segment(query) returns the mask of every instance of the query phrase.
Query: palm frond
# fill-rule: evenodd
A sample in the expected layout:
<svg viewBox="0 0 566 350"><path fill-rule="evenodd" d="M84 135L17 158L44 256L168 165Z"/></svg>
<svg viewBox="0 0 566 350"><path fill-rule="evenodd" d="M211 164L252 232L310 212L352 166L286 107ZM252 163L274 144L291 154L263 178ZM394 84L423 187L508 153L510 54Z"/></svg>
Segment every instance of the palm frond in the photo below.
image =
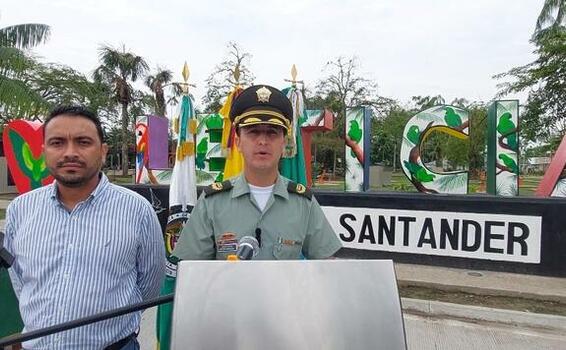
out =
<svg viewBox="0 0 566 350"><path fill-rule="evenodd" d="M537 19L535 32L537 32L542 30L547 23L551 22L560 24L563 18L566 6L566 2L563 0L545 0L543 7ZM555 11L558 11L558 15L556 19L552 17Z"/></svg>
<svg viewBox="0 0 566 350"><path fill-rule="evenodd" d="M443 117L440 115L434 114L432 113L422 112L416 115L416 119L420 121L428 122L432 121L442 123L443 121Z"/></svg>
<svg viewBox="0 0 566 350"><path fill-rule="evenodd" d="M27 49L45 42L50 37L50 27L44 24L30 23L26 24L21 24L0 28L0 47L13 47L21 49Z"/></svg>
<svg viewBox="0 0 566 350"><path fill-rule="evenodd" d="M29 69L35 64L34 60L19 49L11 47L0 47L0 74L12 77L18 76L24 73Z"/></svg>
<svg viewBox="0 0 566 350"><path fill-rule="evenodd" d="M505 181L499 181L497 184L496 189L496 193L497 195L506 196L517 196L519 192L518 193L518 188L516 178L516 176L510 176L505 179Z"/></svg>
<svg viewBox="0 0 566 350"><path fill-rule="evenodd" d="M215 177L210 173L202 170L196 169L196 175L197 183L201 185L208 184L209 181L210 183L214 181Z"/></svg>
<svg viewBox="0 0 566 350"><path fill-rule="evenodd" d="M213 157L220 156L221 152L221 144L219 143L217 143L208 151L207 156L208 157Z"/></svg>
<svg viewBox="0 0 566 350"><path fill-rule="evenodd" d="M465 173L460 173L458 174L444 175L439 178L436 182L440 191L444 193L461 193L463 188L465 194L468 190L466 189L468 181L467 174Z"/></svg>
<svg viewBox="0 0 566 350"><path fill-rule="evenodd" d="M13 79L0 75L0 107L15 119L21 117L28 116L33 113L37 113L49 110L50 107L46 101L35 91L28 86L24 81Z"/></svg>

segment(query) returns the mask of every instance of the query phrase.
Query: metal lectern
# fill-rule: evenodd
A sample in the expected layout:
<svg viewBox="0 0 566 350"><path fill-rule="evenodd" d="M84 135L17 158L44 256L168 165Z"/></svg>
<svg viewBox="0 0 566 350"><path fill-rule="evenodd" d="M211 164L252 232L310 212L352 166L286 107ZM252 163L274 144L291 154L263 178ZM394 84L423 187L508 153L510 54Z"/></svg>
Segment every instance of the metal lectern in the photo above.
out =
<svg viewBox="0 0 566 350"><path fill-rule="evenodd" d="M171 350L197 349L201 350L238 349L246 350L263 349L277 350L318 349L331 350L384 349L388 350L407 349L400 302L393 264L391 260L333 260L303 261L182 261L179 265L175 296L172 329Z"/></svg>

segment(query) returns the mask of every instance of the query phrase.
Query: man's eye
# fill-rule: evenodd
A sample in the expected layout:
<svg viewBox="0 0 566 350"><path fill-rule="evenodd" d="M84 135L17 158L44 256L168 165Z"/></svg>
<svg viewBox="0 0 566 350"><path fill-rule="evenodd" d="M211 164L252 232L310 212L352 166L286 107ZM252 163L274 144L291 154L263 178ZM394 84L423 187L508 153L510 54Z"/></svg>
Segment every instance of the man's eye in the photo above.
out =
<svg viewBox="0 0 566 350"><path fill-rule="evenodd" d="M92 140L88 139L78 139L77 143L81 146L88 146L92 144Z"/></svg>

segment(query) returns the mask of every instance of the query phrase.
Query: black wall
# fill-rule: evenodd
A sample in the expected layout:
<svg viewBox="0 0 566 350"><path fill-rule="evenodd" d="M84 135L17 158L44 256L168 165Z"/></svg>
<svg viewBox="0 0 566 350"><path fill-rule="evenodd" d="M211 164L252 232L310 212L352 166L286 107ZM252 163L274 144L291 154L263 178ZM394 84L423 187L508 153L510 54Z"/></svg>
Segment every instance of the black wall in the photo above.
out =
<svg viewBox="0 0 566 350"><path fill-rule="evenodd" d="M484 195L435 195L415 193L390 193L378 192L350 193L315 190L315 196L322 206L351 207L362 207L390 209L483 213L540 216L542 220L541 255L540 263L532 264L453 257L400 253L344 248L338 253L338 257L358 259L392 259L397 262L434 265L472 269L478 269L566 277L566 199L550 198L535 198L517 197L509 198ZM162 208L168 208L169 186L131 185L127 187L139 193L150 201L152 192L159 201ZM163 210L158 216L164 229L167 219L167 210Z"/></svg>

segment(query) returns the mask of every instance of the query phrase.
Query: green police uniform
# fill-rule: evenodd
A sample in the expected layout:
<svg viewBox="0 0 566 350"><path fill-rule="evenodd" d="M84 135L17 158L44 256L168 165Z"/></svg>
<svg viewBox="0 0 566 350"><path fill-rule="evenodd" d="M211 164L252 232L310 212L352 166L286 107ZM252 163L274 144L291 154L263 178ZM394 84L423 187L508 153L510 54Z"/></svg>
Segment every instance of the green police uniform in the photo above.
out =
<svg viewBox="0 0 566 350"><path fill-rule="evenodd" d="M312 259L328 258L341 248L341 243L328 222L316 200L306 188L279 175L263 213L259 208L252 195L243 175L232 180L214 184L208 187L201 196L179 238L172 255L181 260L224 260L229 255L236 253L239 240L245 236L257 237L260 242L260 250L254 260L284 260L305 258Z"/></svg>
<svg viewBox="0 0 566 350"><path fill-rule="evenodd" d="M206 189L194 207L175 245L166 265L166 277L162 290L162 295L174 291L178 260L193 260L216 259L223 260L237 252L239 242L242 237L249 236L256 237L260 244L259 254L253 259L274 260L299 259L303 257L310 259L320 259L330 257L341 247L341 243L328 222L317 202L303 185L294 183L279 175L264 209L260 210L243 175L233 180L213 184ZM235 99L231 107L229 115L233 129L250 128L262 124L282 128L286 137L292 133L293 108L288 98L280 91L268 85L256 85L243 90ZM168 349L169 345L172 305L159 306L157 330L160 349Z"/></svg>

